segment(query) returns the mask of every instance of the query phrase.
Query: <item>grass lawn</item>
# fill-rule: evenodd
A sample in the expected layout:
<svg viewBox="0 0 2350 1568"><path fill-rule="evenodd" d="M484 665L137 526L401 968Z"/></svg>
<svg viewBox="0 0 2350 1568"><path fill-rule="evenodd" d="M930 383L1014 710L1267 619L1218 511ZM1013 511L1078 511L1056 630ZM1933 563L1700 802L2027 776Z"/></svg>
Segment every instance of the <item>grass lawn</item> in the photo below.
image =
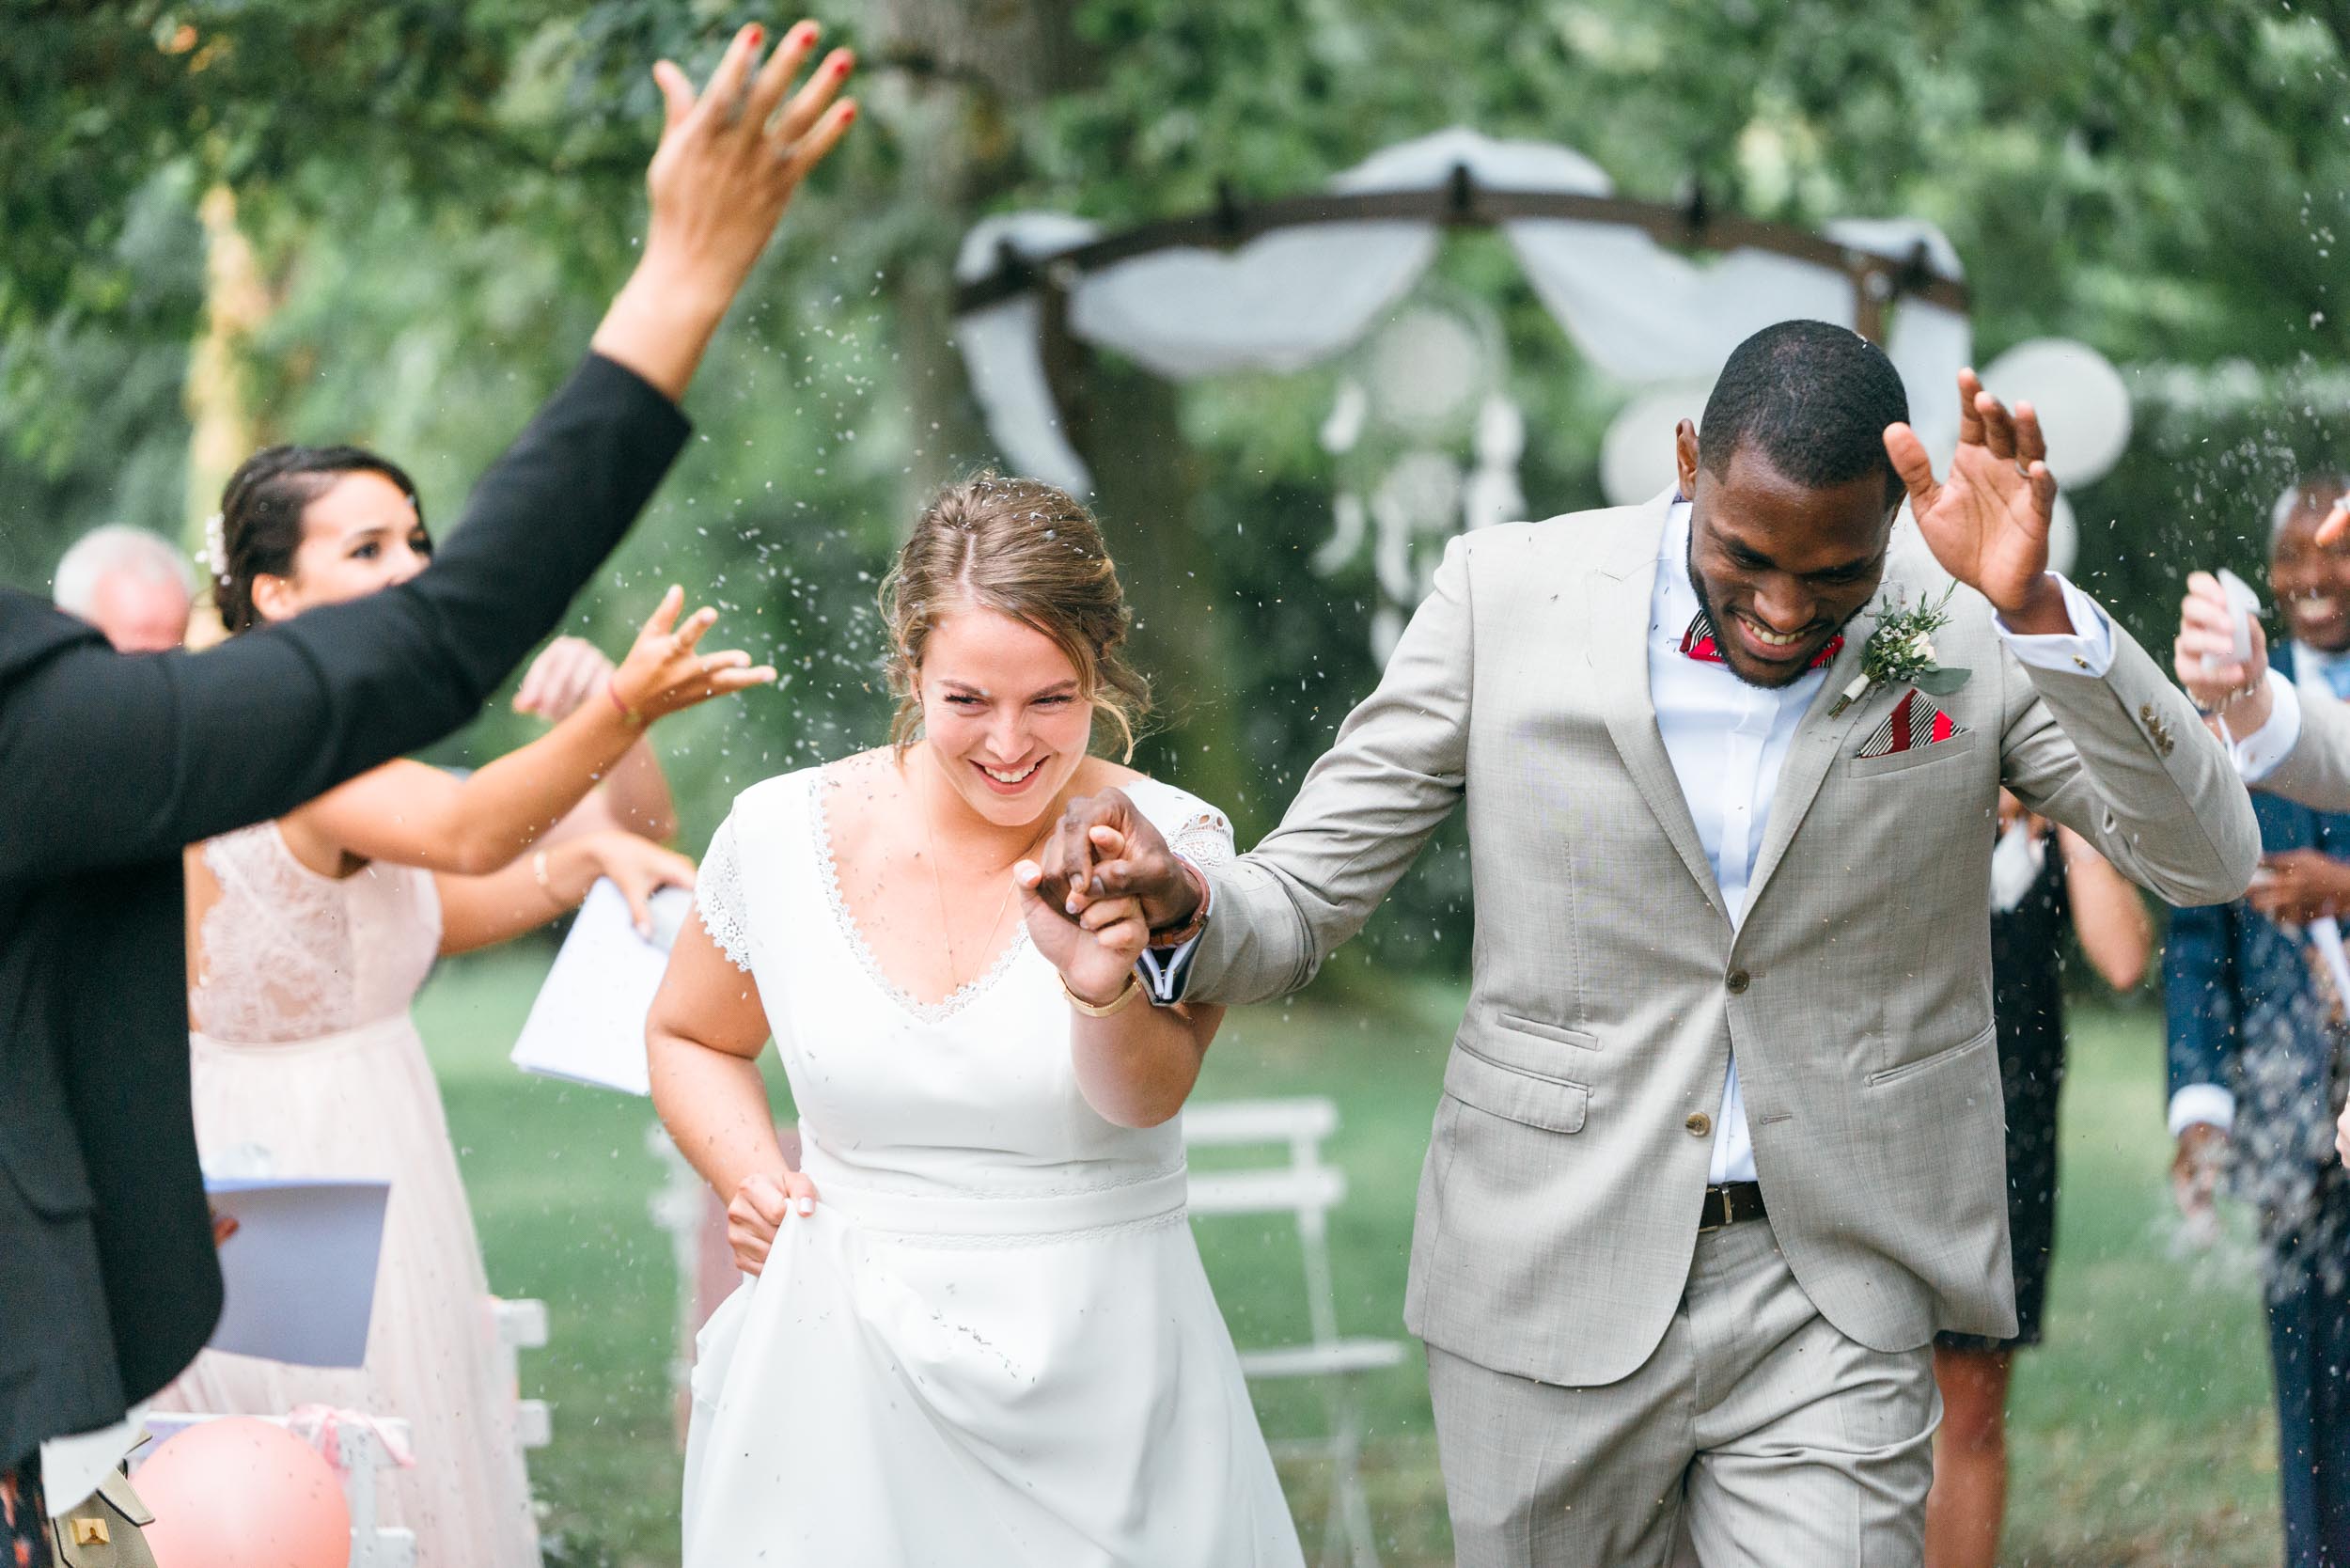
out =
<svg viewBox="0 0 2350 1568"><path fill-rule="evenodd" d="M2079 1014L2064 1108L2064 1183L2046 1346L2020 1359L2012 1409L2013 1508L2005 1563L2041 1568L2251 1568L2280 1560L2264 1342L2251 1285L2233 1271L2170 1257L2157 1013L2143 1008ZM666 1241L647 1212L663 1169L645 1148L649 1104L523 1076L504 1060L547 961L545 949L525 949L444 964L419 1004L496 1290L549 1302L554 1341L525 1358L525 1387L553 1403L555 1443L533 1457L534 1483L550 1509L551 1559L628 1567L676 1563L677 1456L668 1371L677 1289ZM1340 1103L1343 1128L1332 1152L1352 1182L1332 1235L1341 1331L1399 1336L1413 1195L1460 996L1428 985L1373 1010L1263 1008L1235 1015L1209 1058L1201 1096L1324 1093ZM1391 1564L1441 1564L1450 1557L1423 1375L1415 1357L1370 1388L1368 1466L1383 1554ZM1202 1252L1237 1341L1244 1345L1294 1338L1304 1325L1295 1246L1288 1227L1225 1218L1201 1224ZM1305 1390L1281 1389L1260 1401L1268 1431L1310 1434L1319 1403ZM1303 1465L1287 1478L1312 1552L1322 1511L1324 1477Z"/></svg>

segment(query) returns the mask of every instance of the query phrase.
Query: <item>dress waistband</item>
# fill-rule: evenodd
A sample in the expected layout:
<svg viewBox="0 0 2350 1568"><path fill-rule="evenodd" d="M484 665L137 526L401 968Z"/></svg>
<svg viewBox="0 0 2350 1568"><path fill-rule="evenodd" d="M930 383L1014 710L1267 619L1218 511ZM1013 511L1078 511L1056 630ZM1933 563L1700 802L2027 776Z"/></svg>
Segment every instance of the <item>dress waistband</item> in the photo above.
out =
<svg viewBox="0 0 2350 1568"><path fill-rule="evenodd" d="M1044 1236L1122 1226L1183 1213L1187 1197L1187 1169L1182 1165L1127 1182L1064 1192L1038 1193L939 1190L932 1193L912 1193L877 1187L860 1179L809 1138L803 1146L802 1169L816 1184L819 1207L830 1205L854 1222L878 1230L911 1233L981 1236Z"/></svg>
<svg viewBox="0 0 2350 1568"><path fill-rule="evenodd" d="M401 1041L413 1032L412 1017L404 1011L370 1022L324 1034L278 1042L226 1040L196 1028L190 1031L191 1046L198 1051L231 1057L283 1057L290 1054L323 1053Z"/></svg>

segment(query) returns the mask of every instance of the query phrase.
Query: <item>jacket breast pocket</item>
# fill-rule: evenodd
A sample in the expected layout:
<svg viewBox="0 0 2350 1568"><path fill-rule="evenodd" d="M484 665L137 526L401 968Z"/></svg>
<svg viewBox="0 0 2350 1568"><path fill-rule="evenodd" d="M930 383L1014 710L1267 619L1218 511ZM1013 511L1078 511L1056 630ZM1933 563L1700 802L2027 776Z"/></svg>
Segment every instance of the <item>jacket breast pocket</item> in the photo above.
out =
<svg viewBox="0 0 2350 1568"><path fill-rule="evenodd" d="M1957 1044L1931 1051L1920 1057L1872 1072L1868 1075L1866 1082L1872 1089L1904 1080L1918 1074L1931 1073L1992 1044L1997 1038L1997 1022L1985 1026L1977 1033Z"/></svg>
<svg viewBox="0 0 2350 1568"><path fill-rule="evenodd" d="M1599 1039L1591 1033L1510 1012L1496 1014L1496 1021L1502 1028L1586 1050L1596 1051L1601 1048Z"/></svg>
<svg viewBox="0 0 2350 1568"><path fill-rule="evenodd" d="M1445 1073L1444 1092L1449 1097L1475 1109L1531 1127L1566 1135L1581 1131L1587 1120L1590 1090L1584 1083L1504 1064L1463 1039L1456 1042Z"/></svg>
<svg viewBox="0 0 2350 1568"><path fill-rule="evenodd" d="M1956 762L1962 759L1972 759L1983 746L1986 731L1974 729L1935 744L1871 758L1847 757L1843 767L1847 776L1854 779L1872 779Z"/></svg>

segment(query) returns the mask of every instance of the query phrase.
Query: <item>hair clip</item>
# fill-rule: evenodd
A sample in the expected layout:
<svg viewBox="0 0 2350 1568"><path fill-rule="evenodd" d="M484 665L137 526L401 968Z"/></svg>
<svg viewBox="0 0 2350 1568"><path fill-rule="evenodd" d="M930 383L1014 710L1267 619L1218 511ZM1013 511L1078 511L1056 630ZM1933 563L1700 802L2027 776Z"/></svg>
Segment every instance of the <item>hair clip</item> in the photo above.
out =
<svg viewBox="0 0 2350 1568"><path fill-rule="evenodd" d="M205 548L197 554L196 560L207 567L220 587L231 586L232 578L227 570L227 555L225 534L225 519L223 513L216 511L209 516L204 525Z"/></svg>

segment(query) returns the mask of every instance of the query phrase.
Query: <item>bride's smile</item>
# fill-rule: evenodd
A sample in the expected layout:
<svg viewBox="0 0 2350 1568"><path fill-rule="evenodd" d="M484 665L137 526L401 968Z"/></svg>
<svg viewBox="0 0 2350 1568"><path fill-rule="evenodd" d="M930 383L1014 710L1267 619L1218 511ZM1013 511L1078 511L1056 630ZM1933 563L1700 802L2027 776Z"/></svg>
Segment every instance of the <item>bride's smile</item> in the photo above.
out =
<svg viewBox="0 0 2350 1568"><path fill-rule="evenodd" d="M959 798L976 814L996 827L1026 827L1058 800L1086 757L1094 717L1073 661L1053 637L1020 619L992 608L965 603L941 611L931 628L919 673L926 739Z"/></svg>

